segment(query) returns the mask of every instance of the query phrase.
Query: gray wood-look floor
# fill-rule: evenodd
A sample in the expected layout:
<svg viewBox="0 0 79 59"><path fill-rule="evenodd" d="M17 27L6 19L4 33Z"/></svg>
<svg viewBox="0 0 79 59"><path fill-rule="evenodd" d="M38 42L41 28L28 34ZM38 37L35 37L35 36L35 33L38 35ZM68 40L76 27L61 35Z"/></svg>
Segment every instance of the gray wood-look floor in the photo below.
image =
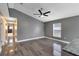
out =
<svg viewBox="0 0 79 59"><path fill-rule="evenodd" d="M12 56L52 56L56 55L65 56L73 56L73 55L69 53L62 50L62 49L66 44L59 42L48 39L37 39L39 40L35 40L24 42L18 43L17 48L17 50L14 55L13 53ZM56 47L53 45L56 44ZM60 47L62 48L59 48Z"/></svg>

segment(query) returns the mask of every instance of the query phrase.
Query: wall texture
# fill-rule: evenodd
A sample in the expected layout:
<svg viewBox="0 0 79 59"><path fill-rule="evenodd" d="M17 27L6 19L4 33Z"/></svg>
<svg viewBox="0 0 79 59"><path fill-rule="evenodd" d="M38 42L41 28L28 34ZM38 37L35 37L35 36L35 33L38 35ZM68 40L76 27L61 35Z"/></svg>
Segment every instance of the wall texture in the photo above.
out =
<svg viewBox="0 0 79 59"><path fill-rule="evenodd" d="M0 3L0 15L6 16L9 17L9 13L7 3Z"/></svg>
<svg viewBox="0 0 79 59"><path fill-rule="evenodd" d="M67 41L71 42L71 41L75 39L79 39L79 16L76 16L68 18L52 21L50 22L46 22L45 25L45 35L49 37L53 37L53 23L61 23L62 25L62 38L60 39Z"/></svg>
<svg viewBox="0 0 79 59"><path fill-rule="evenodd" d="M34 18L24 14L25 13L21 13L21 12L14 9L9 9L10 16L12 17L16 17L18 20L18 33L17 31L18 35L18 40L20 40L32 38L44 36L44 23L42 23L42 22L37 20Z"/></svg>

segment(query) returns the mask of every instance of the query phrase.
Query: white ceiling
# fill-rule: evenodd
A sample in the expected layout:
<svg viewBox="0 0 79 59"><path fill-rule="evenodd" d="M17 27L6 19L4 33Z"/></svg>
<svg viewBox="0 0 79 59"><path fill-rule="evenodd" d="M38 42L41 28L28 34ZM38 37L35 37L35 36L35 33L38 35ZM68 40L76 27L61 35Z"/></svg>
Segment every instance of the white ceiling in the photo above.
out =
<svg viewBox="0 0 79 59"><path fill-rule="evenodd" d="M18 3L16 4L9 4L9 7L12 8L16 9L22 12L35 18L38 20L45 22L50 21L51 21L63 18L70 17L74 16L79 15L79 3L23 3L22 5ZM33 13L39 13L38 10L39 9L41 8L44 8L46 12L47 11L50 10L51 12L48 17L38 17L37 15L33 15Z"/></svg>

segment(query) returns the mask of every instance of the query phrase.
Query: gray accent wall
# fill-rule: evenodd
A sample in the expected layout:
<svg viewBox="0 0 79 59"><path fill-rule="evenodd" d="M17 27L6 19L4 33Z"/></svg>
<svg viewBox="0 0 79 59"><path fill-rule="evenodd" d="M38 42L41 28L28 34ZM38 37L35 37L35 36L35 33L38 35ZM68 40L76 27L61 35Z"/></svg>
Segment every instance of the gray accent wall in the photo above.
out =
<svg viewBox="0 0 79 59"><path fill-rule="evenodd" d="M75 17L66 18L62 19L49 22L46 22L45 25L45 36L52 37L53 37L53 23L61 23L62 25L62 37L61 38L62 40L71 42L72 40L79 39L79 16L73 16Z"/></svg>
<svg viewBox="0 0 79 59"><path fill-rule="evenodd" d="M61 30L62 34L61 37L62 35L61 40L62 40L71 42L72 40L79 39L79 16L76 16L62 19L57 20L44 23L36 19L21 12L14 9L9 9L10 16L12 17L16 17L18 20L18 40L20 40L32 38L44 36L44 35L48 37L53 37L53 24L56 23L61 23L62 25L62 32Z"/></svg>
<svg viewBox="0 0 79 59"><path fill-rule="evenodd" d="M9 9L9 13L11 17L16 17L18 21L18 33L17 31L18 35L18 40L20 40L32 38L44 36L44 23L34 18L23 13L14 9Z"/></svg>

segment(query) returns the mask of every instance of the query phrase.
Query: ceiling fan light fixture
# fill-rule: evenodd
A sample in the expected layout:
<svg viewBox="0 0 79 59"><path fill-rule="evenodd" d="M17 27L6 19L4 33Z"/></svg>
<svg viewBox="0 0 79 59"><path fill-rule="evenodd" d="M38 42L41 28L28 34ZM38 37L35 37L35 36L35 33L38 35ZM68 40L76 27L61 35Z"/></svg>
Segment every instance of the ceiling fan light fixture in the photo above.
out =
<svg viewBox="0 0 79 59"><path fill-rule="evenodd" d="M42 14L41 17L44 17Z"/></svg>
<svg viewBox="0 0 79 59"><path fill-rule="evenodd" d="M48 18L48 14L52 12L50 11L45 12L41 11L44 9L42 8L38 10L39 14L33 14L35 15L39 15L39 17L42 17L47 16Z"/></svg>

